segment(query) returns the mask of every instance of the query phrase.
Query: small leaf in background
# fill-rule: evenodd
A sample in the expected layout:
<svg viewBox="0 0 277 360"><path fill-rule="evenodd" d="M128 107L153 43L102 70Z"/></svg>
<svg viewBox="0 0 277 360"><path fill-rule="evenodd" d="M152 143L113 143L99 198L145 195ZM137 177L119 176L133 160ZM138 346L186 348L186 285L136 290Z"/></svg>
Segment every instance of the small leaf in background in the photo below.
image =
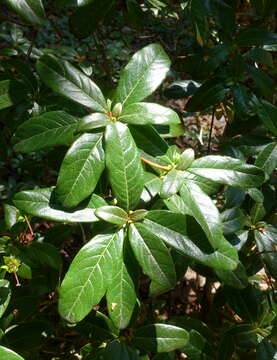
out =
<svg viewBox="0 0 277 360"><path fill-rule="evenodd" d="M265 172L268 178L269 177L277 165L277 144L273 142L265 147L259 154L255 162L255 165L265 171Z"/></svg>
<svg viewBox="0 0 277 360"><path fill-rule="evenodd" d="M277 39L277 35L268 31L267 29L262 28L248 27L250 28L243 29L238 35L237 42L239 46L244 46L242 47L251 46L259 46L276 44Z"/></svg>
<svg viewBox="0 0 277 360"><path fill-rule="evenodd" d="M0 318L2 317L9 304L11 296L11 293L10 284L8 280L1 279L0 282ZM1 355L1 350L0 353Z"/></svg>
<svg viewBox="0 0 277 360"><path fill-rule="evenodd" d="M134 332L133 344L144 350L155 352L169 352L174 350L183 348L187 343L189 339L189 335L187 331L181 328L170 325L162 324L155 324L153 325L149 325L136 329Z"/></svg>
<svg viewBox="0 0 277 360"><path fill-rule="evenodd" d="M78 138L72 145L67 152L64 158L60 169L55 192L58 200L64 207L69 208L76 206L93 192L105 167L105 156L102 144L103 134L93 134L85 133Z"/></svg>
<svg viewBox="0 0 277 360"><path fill-rule="evenodd" d="M4 80L0 81L0 110L10 107L19 103L23 100L26 99L26 87L21 82L14 80Z"/></svg>

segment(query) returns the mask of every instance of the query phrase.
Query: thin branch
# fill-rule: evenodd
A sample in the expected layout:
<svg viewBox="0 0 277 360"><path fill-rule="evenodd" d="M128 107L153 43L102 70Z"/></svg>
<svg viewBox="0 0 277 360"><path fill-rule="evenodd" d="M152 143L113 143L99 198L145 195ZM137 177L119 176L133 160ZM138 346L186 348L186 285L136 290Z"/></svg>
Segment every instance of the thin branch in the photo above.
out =
<svg viewBox="0 0 277 360"><path fill-rule="evenodd" d="M28 218L25 214L24 216L25 220L30 231L31 235L34 235L34 233Z"/></svg>
<svg viewBox="0 0 277 360"><path fill-rule="evenodd" d="M208 146L207 152L209 155L210 151L211 144L212 132L214 124L215 112L215 107L214 105L212 115L212 119L209 133Z"/></svg>
<svg viewBox="0 0 277 360"><path fill-rule="evenodd" d="M145 157L141 157L141 160L147 164L153 167L155 167L165 171L170 171L172 168L173 167L167 166L168 167L160 165L144 158Z"/></svg>

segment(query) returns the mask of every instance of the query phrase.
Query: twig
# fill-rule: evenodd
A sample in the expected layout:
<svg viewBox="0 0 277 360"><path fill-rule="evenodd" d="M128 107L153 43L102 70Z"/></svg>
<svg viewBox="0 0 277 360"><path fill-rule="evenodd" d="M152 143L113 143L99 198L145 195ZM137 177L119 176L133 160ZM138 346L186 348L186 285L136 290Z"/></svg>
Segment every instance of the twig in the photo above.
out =
<svg viewBox="0 0 277 360"><path fill-rule="evenodd" d="M30 231L31 235L34 235L34 233L30 223L27 216L25 214L24 216L25 220Z"/></svg>
<svg viewBox="0 0 277 360"><path fill-rule="evenodd" d="M210 151L211 144L212 132L214 123L215 113L215 107L214 105L212 115L212 119L209 133L208 146L207 152L209 155Z"/></svg>
<svg viewBox="0 0 277 360"><path fill-rule="evenodd" d="M166 171L170 171L172 168L169 166L165 167L167 166L163 166L158 164L146 159L143 157L141 157L141 160L149 165L160 169Z"/></svg>

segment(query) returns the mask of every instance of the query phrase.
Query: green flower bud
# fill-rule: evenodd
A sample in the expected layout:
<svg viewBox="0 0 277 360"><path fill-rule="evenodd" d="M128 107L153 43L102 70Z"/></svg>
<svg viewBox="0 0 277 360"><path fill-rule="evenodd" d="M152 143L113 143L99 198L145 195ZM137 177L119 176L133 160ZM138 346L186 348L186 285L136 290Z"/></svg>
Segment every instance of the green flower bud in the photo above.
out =
<svg viewBox="0 0 277 360"><path fill-rule="evenodd" d="M122 109L122 105L121 103L117 103L113 108L112 112L113 116L117 117L121 115Z"/></svg>
<svg viewBox="0 0 277 360"><path fill-rule="evenodd" d="M189 148L191 149L186 149L181 155L177 165L176 168L178 170L184 170L188 168L191 165L195 158L195 154L193 149Z"/></svg>

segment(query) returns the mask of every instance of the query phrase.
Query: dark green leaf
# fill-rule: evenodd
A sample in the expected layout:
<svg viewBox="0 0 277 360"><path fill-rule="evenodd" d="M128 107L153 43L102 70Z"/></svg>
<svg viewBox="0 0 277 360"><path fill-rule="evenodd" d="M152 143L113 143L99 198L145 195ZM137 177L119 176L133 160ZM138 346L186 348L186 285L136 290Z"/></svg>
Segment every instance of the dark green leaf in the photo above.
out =
<svg viewBox="0 0 277 360"><path fill-rule="evenodd" d="M198 331L197 331L193 329L189 331L189 340L185 347L181 351L186 354L192 360L213 360L213 350L211 346L205 337L201 335Z"/></svg>
<svg viewBox="0 0 277 360"><path fill-rule="evenodd" d="M30 152L57 145L70 145L75 139L74 133L77 127L78 119L62 111L52 111L31 118L18 127L14 139L15 145L14 147L16 152Z"/></svg>
<svg viewBox="0 0 277 360"><path fill-rule="evenodd" d="M260 342L257 347L257 355L256 359L259 360L276 360L277 358L277 350L270 342L265 339L262 339L264 340Z"/></svg>
<svg viewBox="0 0 277 360"><path fill-rule="evenodd" d="M163 140L156 130L150 125L143 126L129 125L129 129L138 147L147 153L153 156L161 155L165 153L167 151L168 147L167 143Z"/></svg>
<svg viewBox="0 0 277 360"><path fill-rule="evenodd" d="M121 252L123 240L123 232L118 233L98 235L86 244L78 253L72 262L68 271L61 285L59 301L59 311L62 317L71 322L79 322L90 312L93 306L97 305L106 292L111 280L111 272Z"/></svg>
<svg viewBox="0 0 277 360"><path fill-rule="evenodd" d="M192 95L196 92L197 88L201 86L201 84L195 81L191 80L186 80L182 81L177 81L171 84L165 89L164 94L167 98L172 99L178 99L187 97Z"/></svg>
<svg viewBox="0 0 277 360"><path fill-rule="evenodd" d="M193 96L189 101L186 107L186 110L192 112L204 110L208 108L213 105L215 105L222 101L226 95L230 92L230 89L221 81L217 79L212 79L200 86L196 91Z"/></svg>
<svg viewBox="0 0 277 360"><path fill-rule="evenodd" d="M126 328L128 325L132 316L137 301L136 288L136 268L137 264L131 249L125 243L122 252L118 258L115 265L112 270L113 273L111 282L107 290L106 299L107 297L107 304L110 316L117 328L122 329Z"/></svg>
<svg viewBox="0 0 277 360"><path fill-rule="evenodd" d="M218 270L216 269L214 270L217 275L221 281L225 284L234 288L241 289L242 289L248 286L248 278L245 267L244 267L240 261L236 268L231 271L227 270L221 270L223 269Z"/></svg>
<svg viewBox="0 0 277 360"><path fill-rule="evenodd" d="M147 226L141 223L130 224L129 237L132 248L135 255L144 272L155 282L157 283L166 291L175 286L176 280L175 268L170 254L167 248L162 241L157 242L155 238L153 238L151 232L149 232Z"/></svg>
<svg viewBox="0 0 277 360"><path fill-rule="evenodd" d="M11 293L10 284L8 280L1 279L0 282L0 318L2 317L6 310L9 304L11 296ZM0 349L0 353L1 355L1 351Z"/></svg>
<svg viewBox="0 0 277 360"><path fill-rule="evenodd" d="M192 173L187 171L183 171L182 174L182 175L184 182L188 183L192 183L200 187L202 191L209 195L216 193L219 189L219 186L221 186L208 178L200 176L198 176Z"/></svg>
<svg viewBox="0 0 277 360"><path fill-rule="evenodd" d="M277 280L277 259L276 242L277 230L275 226L269 225L264 226L266 227L261 227L260 229L255 231L255 238L258 250L261 254L260 255L262 259L266 265L268 272Z"/></svg>
<svg viewBox="0 0 277 360"><path fill-rule="evenodd" d="M264 180L264 174L262 170L255 166L246 164L239 160L230 157L222 156L218 156L210 155L195 160L187 171L188 171L196 175L202 176L214 181L228 185L235 186L242 188L247 188L256 187L262 184Z"/></svg>
<svg viewBox="0 0 277 360"><path fill-rule="evenodd" d="M134 103L123 108L122 112L118 119L120 121L125 122L131 124L140 125L153 124L158 125L162 125L179 124L180 120L177 113L169 108L164 107L160 105L152 103L146 103L140 102L142 103Z"/></svg>
<svg viewBox="0 0 277 360"><path fill-rule="evenodd" d="M231 360L233 354L235 350L235 345L233 337L229 335L223 335L221 338L219 346L219 356L220 360Z"/></svg>
<svg viewBox="0 0 277 360"><path fill-rule="evenodd" d="M194 260L215 268L230 270L234 269L237 265L237 256L233 248L229 245L227 241L224 241L218 251L213 252L211 251L204 251L186 235L186 217L182 215L169 212L164 210L158 211L150 211L142 224L147 228L147 232L151 233L152 240L158 242L162 240L170 246L181 252L183 254Z"/></svg>
<svg viewBox="0 0 277 360"><path fill-rule="evenodd" d="M65 210L55 204L53 200L54 196L54 188L42 188L44 189L39 189L27 191L23 191L16 194L14 198L14 203L18 209L25 213L35 216L59 222L94 222L99 220L94 214L94 208L105 205L105 201L101 199L99 203L99 197L93 194L88 204L82 208L78 208L71 211Z"/></svg>
<svg viewBox="0 0 277 360"><path fill-rule="evenodd" d="M62 265L62 259L58 249L54 246L50 244L45 242L41 243L37 242L33 242L26 250L25 253L27 257L32 259L33 261L38 262L43 265L49 265L47 266L54 268L52 269L60 270L60 269Z"/></svg>
<svg viewBox="0 0 277 360"><path fill-rule="evenodd" d="M254 62L261 63L271 67L273 67L273 61L272 56L270 52L260 48L253 48L248 51L248 52L244 54L245 57L253 61Z"/></svg>
<svg viewBox="0 0 277 360"><path fill-rule="evenodd" d="M69 21L70 29L73 34L78 37L83 38L93 34L96 31L100 24L100 22L104 20L106 16L113 6L115 2L114 0L101 0L101 2L94 0L84 0L81 5L85 5L78 9L74 14L70 16Z"/></svg>
<svg viewBox="0 0 277 360"><path fill-rule="evenodd" d="M26 88L21 82L13 80L4 80L0 81L0 110L7 108L13 105L15 105L22 101L24 99L26 99Z"/></svg>
<svg viewBox="0 0 277 360"><path fill-rule="evenodd" d="M265 100L260 99L255 102L255 110L257 114L266 127L275 135L277 135L277 126L276 122L277 112L277 107L274 105Z"/></svg>
<svg viewBox="0 0 277 360"><path fill-rule="evenodd" d="M106 165L108 169L111 185L119 206L127 210L129 210L135 207L139 200L144 186L143 175L143 169L141 164L140 155L135 143L129 130L126 125L119 122L106 126L105 138L106 158Z"/></svg>
<svg viewBox="0 0 277 360"><path fill-rule="evenodd" d="M122 209L116 206L104 206L95 210L95 215L101 219L108 222L119 225L125 225L128 220L128 214Z"/></svg>
<svg viewBox="0 0 277 360"><path fill-rule="evenodd" d="M70 208L76 206L93 192L104 169L105 165L105 156L102 144L103 134L95 134L85 133L74 142L66 154L61 166L58 178L55 192L58 200L64 207Z"/></svg>
<svg viewBox="0 0 277 360"><path fill-rule="evenodd" d="M244 29L238 34L237 43L240 46L259 46L276 44L277 39L277 35L263 28L258 28L250 27L245 29Z"/></svg>
<svg viewBox="0 0 277 360"><path fill-rule="evenodd" d="M112 341L114 342L109 343L106 348L101 351L100 351L99 355L96 355L96 357L90 358L88 360L92 359L99 360L113 360L117 359L124 360L140 360L140 359L134 350L125 344L119 343L116 341Z"/></svg>
<svg viewBox="0 0 277 360"><path fill-rule="evenodd" d="M150 44L134 54L131 60L123 70L121 74L117 90L116 89L115 103L121 103L125 106L141 101L151 94L160 85L169 69L170 65L170 61L163 49L159 44Z"/></svg>
<svg viewBox="0 0 277 360"><path fill-rule="evenodd" d="M255 327L253 325L244 323L246 324L239 324L235 325L225 333L233 337L236 344L237 345L244 348L255 348L258 342L257 335L257 331Z"/></svg>
<svg viewBox="0 0 277 360"><path fill-rule="evenodd" d="M229 234L234 233L242 229L244 225L245 221L244 215L242 211L237 207L233 207L225 210L220 214L222 222L223 222L223 230L224 234Z"/></svg>
<svg viewBox="0 0 277 360"><path fill-rule="evenodd" d="M100 112L107 112L107 104L101 91L95 83L87 76L68 62L63 60L58 59L51 55L43 55L37 63L37 70L44 83L54 91L74 101L92 109L92 110Z"/></svg>
<svg viewBox="0 0 277 360"><path fill-rule="evenodd" d="M31 24L36 25L38 26L43 25L44 21L45 14L43 5L41 0L6 0L13 9L27 22Z"/></svg>
<svg viewBox="0 0 277 360"><path fill-rule="evenodd" d="M277 144L273 142L265 147L258 155L258 156L255 162L255 165L263 170L267 175L268 176L270 176L273 171L276 167L277 165Z"/></svg>
<svg viewBox="0 0 277 360"><path fill-rule="evenodd" d="M5 222L8 229L11 229L13 225L15 225L19 218L20 214L17 208L13 206L8 204L5 204L3 205L4 211Z"/></svg>
<svg viewBox="0 0 277 360"><path fill-rule="evenodd" d="M133 341L134 345L144 350L155 352L169 352L184 347L187 343L189 339L189 335L187 331L181 328L175 326L163 324L155 324L142 327L134 331L134 337Z"/></svg>

